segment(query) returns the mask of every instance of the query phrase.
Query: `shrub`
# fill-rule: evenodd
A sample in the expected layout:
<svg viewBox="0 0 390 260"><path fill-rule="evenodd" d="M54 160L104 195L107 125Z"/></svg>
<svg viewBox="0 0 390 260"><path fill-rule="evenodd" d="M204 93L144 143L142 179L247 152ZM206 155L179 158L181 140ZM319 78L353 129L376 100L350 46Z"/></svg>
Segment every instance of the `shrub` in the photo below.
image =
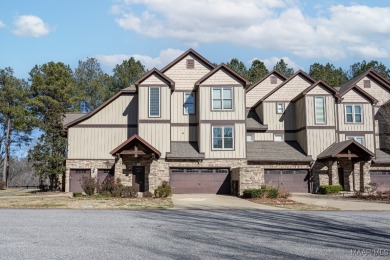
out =
<svg viewBox="0 0 390 260"><path fill-rule="evenodd" d="M264 189L249 188L249 189L244 190L243 195L244 198L261 198L263 196L264 190Z"/></svg>
<svg viewBox="0 0 390 260"><path fill-rule="evenodd" d="M171 196L172 192L172 188L170 184L166 181L164 181L163 180L162 185L158 186L154 193L156 197L162 198Z"/></svg>
<svg viewBox="0 0 390 260"><path fill-rule="evenodd" d="M343 187L340 185L321 185L319 188L319 193L324 194L332 194L337 193L343 190Z"/></svg>
<svg viewBox="0 0 390 260"><path fill-rule="evenodd" d="M269 187L268 187L267 191L266 189L267 198L273 198L271 199L278 198L279 192L278 188L276 188L271 186Z"/></svg>
<svg viewBox="0 0 390 260"><path fill-rule="evenodd" d="M97 186L97 183L96 178L87 176L84 176L82 179L82 181L81 186L86 194L91 196L92 195L93 195Z"/></svg>
<svg viewBox="0 0 390 260"><path fill-rule="evenodd" d="M153 193L152 193L148 191L147 191L143 193L143 197L148 198L152 198L153 197Z"/></svg>
<svg viewBox="0 0 390 260"><path fill-rule="evenodd" d="M0 190L5 190L5 182L2 180L0 180Z"/></svg>
<svg viewBox="0 0 390 260"><path fill-rule="evenodd" d="M244 198L264 198L264 197L273 199L274 198L287 198L291 196L291 194L289 193L272 186L262 185L261 188L251 188L244 190L243 195Z"/></svg>
<svg viewBox="0 0 390 260"><path fill-rule="evenodd" d="M80 192L73 192L73 197L81 197L82 195L82 193Z"/></svg>
<svg viewBox="0 0 390 260"><path fill-rule="evenodd" d="M134 188L136 187L129 186L125 186L124 188L123 186L122 193L122 197L127 198L136 198L138 193L138 189Z"/></svg>

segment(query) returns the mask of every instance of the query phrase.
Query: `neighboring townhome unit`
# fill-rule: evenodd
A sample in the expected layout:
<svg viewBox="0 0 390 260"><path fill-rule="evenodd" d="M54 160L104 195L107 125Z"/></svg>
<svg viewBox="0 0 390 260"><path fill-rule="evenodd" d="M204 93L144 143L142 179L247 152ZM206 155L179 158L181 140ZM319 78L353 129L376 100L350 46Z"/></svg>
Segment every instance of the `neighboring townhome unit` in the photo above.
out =
<svg viewBox="0 0 390 260"><path fill-rule="evenodd" d="M136 187L140 192L153 191L164 181L170 182L174 193L242 194L243 190L268 184L293 192L313 192L321 184L341 184L346 191L365 190L374 180L384 189L390 185L390 156L388 150L388 127L390 119L386 117L390 98L390 82L371 70L336 89L321 81L316 81L301 70L287 78L274 70L253 85L224 64L215 66L191 48L162 69L152 69L133 85L120 91L89 114L67 114L64 123L68 140L68 157L66 162L65 191L82 192L80 181L83 176L97 177L101 184L109 174L120 179L124 185Z"/></svg>

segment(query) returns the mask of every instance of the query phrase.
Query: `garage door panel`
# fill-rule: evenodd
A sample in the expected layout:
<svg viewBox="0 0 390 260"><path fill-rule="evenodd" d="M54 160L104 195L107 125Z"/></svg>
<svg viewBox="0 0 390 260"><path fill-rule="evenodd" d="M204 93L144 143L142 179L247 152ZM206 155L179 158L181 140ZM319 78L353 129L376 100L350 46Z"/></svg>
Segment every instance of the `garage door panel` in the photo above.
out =
<svg viewBox="0 0 390 260"><path fill-rule="evenodd" d="M370 171L371 182L377 184L377 191L386 191L390 190L390 171Z"/></svg>
<svg viewBox="0 0 390 260"><path fill-rule="evenodd" d="M305 180L309 170L299 170L301 169L295 170L271 169L267 170L266 168L264 176L265 184L273 186L282 189L288 192L299 192L308 193L308 184Z"/></svg>
<svg viewBox="0 0 390 260"><path fill-rule="evenodd" d="M83 177L90 177L91 175L90 169L71 169L70 172L70 184L69 189L70 187L70 192L84 192L84 190L81 186Z"/></svg>

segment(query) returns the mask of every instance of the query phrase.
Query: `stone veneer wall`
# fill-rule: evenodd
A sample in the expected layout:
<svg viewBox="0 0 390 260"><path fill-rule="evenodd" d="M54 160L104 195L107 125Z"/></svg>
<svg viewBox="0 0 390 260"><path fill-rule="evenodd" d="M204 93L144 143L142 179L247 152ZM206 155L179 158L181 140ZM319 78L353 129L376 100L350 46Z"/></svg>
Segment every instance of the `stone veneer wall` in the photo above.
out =
<svg viewBox="0 0 390 260"><path fill-rule="evenodd" d="M114 165L115 161L114 159L110 160L89 160L87 159L83 160L79 160L67 159L66 162L65 183L65 192L69 192L70 184L70 169L90 169L91 171L91 177L97 177L98 171L98 169L111 169Z"/></svg>

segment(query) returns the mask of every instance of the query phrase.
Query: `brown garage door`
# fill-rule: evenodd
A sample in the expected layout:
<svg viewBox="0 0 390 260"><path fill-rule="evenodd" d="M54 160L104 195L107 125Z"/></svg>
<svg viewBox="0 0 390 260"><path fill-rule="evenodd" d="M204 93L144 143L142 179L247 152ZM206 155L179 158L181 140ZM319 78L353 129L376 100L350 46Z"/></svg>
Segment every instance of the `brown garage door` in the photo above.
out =
<svg viewBox="0 0 390 260"><path fill-rule="evenodd" d="M370 171L371 181L372 183L376 183L378 188L377 191L385 191L390 190L390 171Z"/></svg>
<svg viewBox="0 0 390 260"><path fill-rule="evenodd" d="M305 181L308 174L308 170L284 170L266 169L264 175L265 183L284 190L290 192L302 192L306 193L309 192L309 186L307 181Z"/></svg>
<svg viewBox="0 0 390 260"><path fill-rule="evenodd" d="M230 185L230 174L229 169L204 169L192 168L188 169L180 168L171 168L170 171L170 184L171 184L173 193L177 194L190 193L220 194L230 194L231 190Z"/></svg>
<svg viewBox="0 0 390 260"><path fill-rule="evenodd" d="M91 176L91 172L90 169L71 169L70 172L70 192L84 192L83 188L81 187L82 179L84 176L89 177Z"/></svg>
<svg viewBox="0 0 390 260"><path fill-rule="evenodd" d="M98 169L98 184L101 185L105 179L109 176L113 176L113 170L111 169Z"/></svg>

